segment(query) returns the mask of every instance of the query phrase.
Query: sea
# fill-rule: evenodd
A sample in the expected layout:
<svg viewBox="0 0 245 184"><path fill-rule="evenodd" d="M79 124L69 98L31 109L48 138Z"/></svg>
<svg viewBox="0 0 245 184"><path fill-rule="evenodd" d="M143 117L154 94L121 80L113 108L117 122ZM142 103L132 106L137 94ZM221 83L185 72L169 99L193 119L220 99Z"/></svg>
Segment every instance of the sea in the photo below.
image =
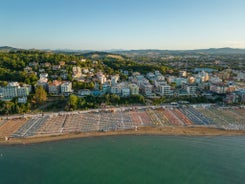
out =
<svg viewBox="0 0 245 184"><path fill-rule="evenodd" d="M44 143L25 145L0 145L0 184L121 184L165 184L245 184L245 136L182 136L120 136L94 137Z"/></svg>

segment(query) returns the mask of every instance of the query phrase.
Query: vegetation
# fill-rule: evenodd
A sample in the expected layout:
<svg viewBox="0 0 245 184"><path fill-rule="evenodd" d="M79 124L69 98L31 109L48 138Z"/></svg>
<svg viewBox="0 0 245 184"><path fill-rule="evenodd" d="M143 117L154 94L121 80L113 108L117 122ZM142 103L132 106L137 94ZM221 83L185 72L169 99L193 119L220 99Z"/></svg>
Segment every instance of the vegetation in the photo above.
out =
<svg viewBox="0 0 245 184"><path fill-rule="evenodd" d="M90 82L84 82L76 81L76 80L72 82L72 85L73 89L77 91L77 90L82 89L94 89L95 86L93 82L92 81Z"/></svg>
<svg viewBox="0 0 245 184"><path fill-rule="evenodd" d="M125 60L118 60L114 58L107 58L103 60L103 63L110 67L111 68L115 70L122 70L135 71L139 71L144 74L149 73L147 72L152 72L156 70L159 70L162 74L166 74L170 68L166 66L147 64L141 64L136 62L129 59Z"/></svg>
<svg viewBox="0 0 245 184"><path fill-rule="evenodd" d="M26 103L27 104L22 104L18 103L17 99L16 98L10 101L1 101L0 99L0 114L6 114L4 115L13 114L17 114L29 112L31 108L31 106L30 102Z"/></svg>
<svg viewBox="0 0 245 184"><path fill-rule="evenodd" d="M68 98L65 110L76 110L80 109L97 108L104 105L120 105L125 104L123 105L132 104L145 104L145 98L141 95L133 95L129 97L121 97L117 95L113 94L106 94L101 97L92 96L82 97L78 97L74 95L70 95L70 97Z"/></svg>
<svg viewBox="0 0 245 184"><path fill-rule="evenodd" d="M34 98L35 102L39 105L43 104L46 100L47 102L47 94L45 90L44 90L42 86L38 86L35 91Z"/></svg>

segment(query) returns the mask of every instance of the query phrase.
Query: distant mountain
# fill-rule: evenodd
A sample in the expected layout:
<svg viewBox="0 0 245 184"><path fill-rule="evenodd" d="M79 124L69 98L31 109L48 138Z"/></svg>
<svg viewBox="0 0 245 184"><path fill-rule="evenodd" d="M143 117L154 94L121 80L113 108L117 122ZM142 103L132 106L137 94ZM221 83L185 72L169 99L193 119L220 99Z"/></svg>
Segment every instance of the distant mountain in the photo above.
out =
<svg viewBox="0 0 245 184"><path fill-rule="evenodd" d="M6 52L13 51L22 50L20 49L19 49L7 46L1 46L0 49L1 52Z"/></svg>
<svg viewBox="0 0 245 184"><path fill-rule="evenodd" d="M37 50L49 52L59 53L80 54L87 54L89 58L90 56L88 55L98 55L104 57L109 54L116 54L128 56L154 56L175 55L218 55L237 54L245 54L245 49L228 48L212 48L206 49L186 50L159 50L155 49L135 50L129 50L115 49L102 51L88 50L83 50L63 49L53 49L55 50L47 49L23 49L15 48L7 46L3 46L1 47L0 48L0 52L5 52L21 50Z"/></svg>
<svg viewBox="0 0 245 184"><path fill-rule="evenodd" d="M80 53L86 53L95 52L97 51L91 50L80 50L66 49L56 49L54 50L48 49L45 50L51 51L57 53L72 53L70 54L75 53L73 54Z"/></svg>
<svg viewBox="0 0 245 184"><path fill-rule="evenodd" d="M152 56L171 55L203 55L218 55L237 54L245 54L245 49L224 48L209 48L211 49L206 49L188 50L150 50L152 49L144 50L132 50L118 51L114 51L113 53L126 55L131 56L141 56L139 55L146 56Z"/></svg>
<svg viewBox="0 0 245 184"><path fill-rule="evenodd" d="M197 52L211 54L245 54L245 49L238 49L226 47L227 48L214 48L206 49L194 50Z"/></svg>

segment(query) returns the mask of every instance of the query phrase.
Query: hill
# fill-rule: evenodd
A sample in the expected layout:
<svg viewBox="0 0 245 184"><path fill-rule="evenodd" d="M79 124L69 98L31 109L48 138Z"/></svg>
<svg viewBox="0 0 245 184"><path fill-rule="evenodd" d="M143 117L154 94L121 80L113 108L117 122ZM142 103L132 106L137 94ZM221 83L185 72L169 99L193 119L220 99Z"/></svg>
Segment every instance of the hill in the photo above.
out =
<svg viewBox="0 0 245 184"><path fill-rule="evenodd" d="M19 49L7 46L1 46L0 48L0 52L5 52L14 51L21 50Z"/></svg>
<svg viewBox="0 0 245 184"><path fill-rule="evenodd" d="M115 53L103 52L87 52L89 53L85 53L79 54L87 58L94 59L109 58L123 60L121 59L125 59L125 57L120 54Z"/></svg>
<svg viewBox="0 0 245 184"><path fill-rule="evenodd" d="M244 55L245 53L245 49L224 48L209 48L211 49L207 49L189 50L153 50L149 49L145 50L134 50L116 51L112 53L114 53L121 54L129 56L154 56L173 55L224 55L235 54L239 54Z"/></svg>
<svg viewBox="0 0 245 184"><path fill-rule="evenodd" d="M79 54L86 56L84 57L97 58L103 57L102 58L106 57L117 58L123 58L121 55L133 57L131 56L154 56L175 55L223 55L236 54L245 55L245 49L241 49L231 48L225 47L227 48L212 48L206 49L186 50L159 50L155 49L135 50L109 50L103 51L83 50L62 49L58 50L42 49L39 49L42 51L58 53L72 54L81 55ZM0 46L0 52L5 52L23 50L39 50L37 49L22 49L6 46Z"/></svg>

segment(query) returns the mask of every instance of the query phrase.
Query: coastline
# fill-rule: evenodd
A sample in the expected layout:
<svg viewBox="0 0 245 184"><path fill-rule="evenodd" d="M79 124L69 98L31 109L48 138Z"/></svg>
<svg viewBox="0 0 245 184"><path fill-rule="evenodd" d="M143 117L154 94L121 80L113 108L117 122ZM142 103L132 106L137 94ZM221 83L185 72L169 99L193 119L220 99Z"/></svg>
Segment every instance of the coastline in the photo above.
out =
<svg viewBox="0 0 245 184"><path fill-rule="evenodd" d="M132 135L150 135L183 136L240 136L245 135L245 131L243 130L227 130L215 128L208 127L204 127L198 126L200 127L164 127L160 128L152 127L144 127L138 128L138 130L137 131L133 129L127 130L113 131L103 132L94 132L78 133L74 133L55 135L51 135L37 136L25 138L11 138L7 141L3 140L0 139L0 145L20 145L41 143L48 142L67 140L74 139L89 137L115 136Z"/></svg>

